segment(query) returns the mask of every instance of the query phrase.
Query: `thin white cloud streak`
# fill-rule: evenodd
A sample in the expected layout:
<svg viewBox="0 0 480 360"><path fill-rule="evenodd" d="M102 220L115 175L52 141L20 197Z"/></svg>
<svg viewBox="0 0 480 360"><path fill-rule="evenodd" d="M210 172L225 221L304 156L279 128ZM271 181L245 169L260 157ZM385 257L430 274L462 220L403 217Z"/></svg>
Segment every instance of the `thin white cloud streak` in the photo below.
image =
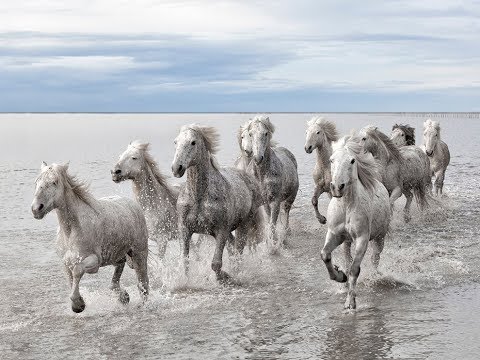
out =
<svg viewBox="0 0 480 360"><path fill-rule="evenodd" d="M199 40L197 44L237 44L248 41L252 47L269 47L273 58L278 53L290 52L295 55L268 68L250 69L250 79L219 81L206 78L193 82L178 75L129 86L132 91L151 92L178 89L216 88L233 92L246 92L252 89L271 91L305 87L320 87L361 91L413 91L462 88L476 86L480 83L480 52L470 50L478 47L480 30L480 2L434 0L426 1L409 0L384 2L367 0L356 4L344 1L316 1L298 0L294 3L285 0L247 1L158 1L81 0L75 1L45 0L19 0L0 3L0 32L29 31L52 34L51 38L35 38L35 33L30 41L0 40L0 45L14 49L47 49L51 47L86 47L95 45L95 41L76 38L72 43L67 34L122 34L126 36L140 34L180 35ZM165 69L169 65L160 60L151 64L139 61L133 57L105 55L3 59L0 63L6 70L25 69L79 69L86 71L111 73L158 66ZM152 47L172 46L171 41L143 40L149 42ZM138 44L139 40L125 40L123 45ZM65 35L65 39L54 38L57 33Z"/></svg>

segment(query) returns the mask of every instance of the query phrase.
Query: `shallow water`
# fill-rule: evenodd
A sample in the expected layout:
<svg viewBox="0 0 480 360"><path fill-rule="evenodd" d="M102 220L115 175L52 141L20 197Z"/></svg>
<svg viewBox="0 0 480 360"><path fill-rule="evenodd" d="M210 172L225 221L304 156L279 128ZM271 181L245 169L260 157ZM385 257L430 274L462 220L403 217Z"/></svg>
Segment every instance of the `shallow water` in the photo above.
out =
<svg viewBox="0 0 480 360"><path fill-rule="evenodd" d="M151 142L152 152L164 173L168 174L174 150L173 140L181 124L194 122L217 126L221 136L221 149L217 157L222 165L232 164L237 155L236 130L251 114L1 114L0 119L0 223L0 358L131 358L136 355L151 358L315 358L335 359L358 358L476 358L479 351L480 316L479 237L479 184L480 123L473 119L441 119L442 137L450 146L452 160L446 176L445 193L439 204L424 215L413 209L413 221L406 226L401 213L402 200L396 205L391 234L386 242L380 265L381 277L374 276L366 254L359 281L356 311L344 311L345 286L331 282L319 255L325 236L325 228L316 221L310 202L313 189L312 173L315 157L303 151L306 114L273 114L270 119L277 125L276 141L292 150L299 162L300 191L291 213L293 234L288 238L288 248L272 257L262 245L255 253L247 252L235 277L241 285L225 288L217 284L210 268L214 245L203 243L192 256L192 273L187 280L180 271L178 244L169 244L165 265L156 261L154 244L150 258L151 295L147 304L141 307L132 270L126 268L122 280L131 297L129 306L121 306L108 289L112 268L102 268L97 275L85 275L80 286L88 308L78 316L70 311L67 282L55 248L56 217L52 214L42 221L34 220L29 210L40 162L70 162L70 171L91 182L91 189L96 196L116 194L132 197L130 183L114 184L110 179L109 170L132 139L140 138ZM387 133L395 122L409 123L416 127L419 136L423 118L367 114L330 114L342 134L371 123ZM343 257L340 249L334 253L334 260L343 267ZM325 195L320 200L321 213L325 213L328 202ZM225 269L230 270L228 256L224 254Z"/></svg>

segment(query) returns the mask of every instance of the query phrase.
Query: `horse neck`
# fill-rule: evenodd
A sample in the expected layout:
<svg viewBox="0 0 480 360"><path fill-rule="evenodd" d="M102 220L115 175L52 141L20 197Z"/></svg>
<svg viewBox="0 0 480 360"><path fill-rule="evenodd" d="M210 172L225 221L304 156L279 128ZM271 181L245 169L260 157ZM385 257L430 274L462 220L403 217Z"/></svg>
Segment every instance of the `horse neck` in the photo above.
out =
<svg viewBox="0 0 480 360"><path fill-rule="evenodd" d="M263 176L267 173L271 163L273 155L274 156L275 156L272 149L270 145L268 145L265 150L264 155L263 161L259 164L255 163L257 171L258 171L261 176Z"/></svg>
<svg viewBox="0 0 480 360"><path fill-rule="evenodd" d="M219 170L214 169L213 165L212 165L209 153L205 151L204 155L199 158L197 164L193 166L190 166L187 170L187 181L186 186L188 194L196 199L202 198L208 188L209 180L212 173Z"/></svg>
<svg viewBox="0 0 480 360"><path fill-rule="evenodd" d="M330 158L332 154L332 145L330 141L325 141L323 146L320 148L317 147L316 152L316 158L317 166L320 168L325 169L329 171L330 169Z"/></svg>
<svg viewBox="0 0 480 360"><path fill-rule="evenodd" d="M352 180L353 183L349 186L345 194L344 193L343 199L345 203L347 209L355 208L356 207L363 204L363 201L361 201L361 196L365 189L358 178L358 175L354 174Z"/></svg>
<svg viewBox="0 0 480 360"><path fill-rule="evenodd" d="M145 163L140 174L140 176L133 180L133 191L137 200L145 211L160 207L158 203L160 201L162 206L160 208L170 207L174 207L176 202L174 197L166 185L162 184L158 181L149 165Z"/></svg>
<svg viewBox="0 0 480 360"><path fill-rule="evenodd" d="M78 197L71 189L65 188L64 195L62 199L56 205L56 212L60 227L67 236L68 237L73 230L81 228L81 219L87 212L94 211L92 207L93 204L96 200L92 197L88 200L92 203L87 203L83 200ZM81 212L82 216L79 216Z"/></svg>
<svg viewBox="0 0 480 360"><path fill-rule="evenodd" d="M391 157L388 153L388 152L384 144L380 141L379 141L377 145L376 150L377 150L375 154L372 154L376 160L377 159L383 166L387 165L392 158Z"/></svg>

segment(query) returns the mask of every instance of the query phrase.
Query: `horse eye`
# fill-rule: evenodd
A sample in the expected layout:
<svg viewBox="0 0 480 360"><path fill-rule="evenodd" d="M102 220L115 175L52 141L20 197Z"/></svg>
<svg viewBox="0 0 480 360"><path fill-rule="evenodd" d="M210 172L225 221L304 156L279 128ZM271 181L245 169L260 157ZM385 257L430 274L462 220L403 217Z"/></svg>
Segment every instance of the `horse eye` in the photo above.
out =
<svg viewBox="0 0 480 360"><path fill-rule="evenodd" d="M132 160L137 160L139 158L135 157L132 157Z"/></svg>
<svg viewBox="0 0 480 360"><path fill-rule="evenodd" d="M53 185L56 186L57 186L57 182L53 182Z"/></svg>
<svg viewBox="0 0 480 360"><path fill-rule="evenodd" d="M361 139L363 140L361 141L366 141L366 137L365 137Z"/></svg>
<svg viewBox="0 0 480 360"><path fill-rule="evenodd" d="M195 145L196 143L197 142L193 141L192 140L191 145Z"/></svg>
<svg viewBox="0 0 480 360"><path fill-rule="evenodd" d="M401 135L402 137L405 136L403 133Z"/></svg>
<svg viewBox="0 0 480 360"><path fill-rule="evenodd" d="M265 136L268 136L268 132L267 133L266 131Z"/></svg>
<svg viewBox="0 0 480 360"><path fill-rule="evenodd" d="M316 134L319 134L321 132L317 131Z"/></svg>
<svg viewBox="0 0 480 360"><path fill-rule="evenodd" d="M351 164L354 164L355 163L355 159L352 159L351 162Z"/></svg>

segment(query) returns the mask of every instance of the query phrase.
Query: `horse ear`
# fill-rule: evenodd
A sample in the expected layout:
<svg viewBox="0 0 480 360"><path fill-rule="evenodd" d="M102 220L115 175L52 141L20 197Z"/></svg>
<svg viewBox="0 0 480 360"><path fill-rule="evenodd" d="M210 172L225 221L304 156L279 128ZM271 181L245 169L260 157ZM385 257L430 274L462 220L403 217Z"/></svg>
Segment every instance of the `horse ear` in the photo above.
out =
<svg viewBox="0 0 480 360"><path fill-rule="evenodd" d="M42 161L41 166L41 170L43 170L48 166L46 162L44 161Z"/></svg>
<svg viewBox="0 0 480 360"><path fill-rule="evenodd" d="M69 167L70 161L69 161L63 165L64 170L67 171Z"/></svg>

